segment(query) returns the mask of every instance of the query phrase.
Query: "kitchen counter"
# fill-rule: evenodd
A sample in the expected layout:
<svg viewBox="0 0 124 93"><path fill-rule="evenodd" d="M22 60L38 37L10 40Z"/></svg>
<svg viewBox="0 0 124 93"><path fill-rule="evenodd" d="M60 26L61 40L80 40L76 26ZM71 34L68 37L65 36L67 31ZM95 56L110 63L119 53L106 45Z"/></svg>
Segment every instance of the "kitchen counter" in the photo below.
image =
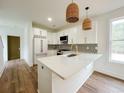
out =
<svg viewBox="0 0 124 93"><path fill-rule="evenodd" d="M66 56L70 54L65 54L67 55L55 56L44 58L40 58L37 60L47 67L53 72L63 79L67 79L73 75L78 72L83 68L85 68L90 65L90 64L98 59L101 55L99 54L79 54L76 56L72 57L68 57Z"/></svg>
<svg viewBox="0 0 124 93"><path fill-rule="evenodd" d="M38 63L38 92L41 93L77 93L77 92L80 88L92 74L94 70L94 62L102 55L100 54L82 54L82 53L72 57L67 57L69 54L62 55L58 56L54 56L42 58L39 58L37 59Z"/></svg>

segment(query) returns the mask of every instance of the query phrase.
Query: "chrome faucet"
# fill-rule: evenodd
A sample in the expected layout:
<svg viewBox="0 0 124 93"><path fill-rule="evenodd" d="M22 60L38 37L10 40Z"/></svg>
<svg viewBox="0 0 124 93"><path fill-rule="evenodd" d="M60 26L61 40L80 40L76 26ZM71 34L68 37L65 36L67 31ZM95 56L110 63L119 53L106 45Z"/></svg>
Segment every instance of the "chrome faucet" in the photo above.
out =
<svg viewBox="0 0 124 93"><path fill-rule="evenodd" d="M73 44L71 45L71 49L73 52L73 47L75 47L75 53L78 54L79 53L78 46Z"/></svg>

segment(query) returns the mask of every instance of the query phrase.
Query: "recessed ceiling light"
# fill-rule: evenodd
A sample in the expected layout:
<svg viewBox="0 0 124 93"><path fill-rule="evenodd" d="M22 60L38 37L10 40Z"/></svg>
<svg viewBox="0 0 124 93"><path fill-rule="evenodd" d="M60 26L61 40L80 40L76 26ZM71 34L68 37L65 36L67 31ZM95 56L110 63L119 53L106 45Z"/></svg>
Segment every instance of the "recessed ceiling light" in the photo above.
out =
<svg viewBox="0 0 124 93"><path fill-rule="evenodd" d="M51 16L50 18L49 16L48 21L51 22L52 20Z"/></svg>

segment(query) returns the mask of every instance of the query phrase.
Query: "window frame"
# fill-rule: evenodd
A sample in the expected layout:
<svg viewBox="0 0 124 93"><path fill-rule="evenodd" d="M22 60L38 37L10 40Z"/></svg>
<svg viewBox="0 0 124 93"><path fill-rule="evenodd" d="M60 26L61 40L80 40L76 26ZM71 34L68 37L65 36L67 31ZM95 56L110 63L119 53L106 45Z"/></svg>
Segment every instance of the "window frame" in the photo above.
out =
<svg viewBox="0 0 124 93"><path fill-rule="evenodd" d="M114 60L112 60L112 22L117 21L123 19L124 19L124 15L123 17L115 18L111 20L110 21L110 25L109 38L109 62L114 63L124 64L124 61Z"/></svg>

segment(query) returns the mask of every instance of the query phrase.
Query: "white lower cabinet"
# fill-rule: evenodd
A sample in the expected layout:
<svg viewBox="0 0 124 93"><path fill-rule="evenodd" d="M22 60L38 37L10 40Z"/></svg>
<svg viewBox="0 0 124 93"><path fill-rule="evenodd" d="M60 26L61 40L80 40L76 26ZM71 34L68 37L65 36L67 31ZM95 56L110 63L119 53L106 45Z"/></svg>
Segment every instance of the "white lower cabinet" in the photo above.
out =
<svg viewBox="0 0 124 93"><path fill-rule="evenodd" d="M77 92L86 81L93 72L93 63L92 63L88 66L86 68L82 68L82 70L78 72L71 77L68 77L70 78L64 80L62 79L56 74L40 62L38 62L38 92L41 93L77 93Z"/></svg>
<svg viewBox="0 0 124 93"><path fill-rule="evenodd" d="M42 64L41 65L38 61L38 93L52 93L52 73L47 67Z"/></svg>

